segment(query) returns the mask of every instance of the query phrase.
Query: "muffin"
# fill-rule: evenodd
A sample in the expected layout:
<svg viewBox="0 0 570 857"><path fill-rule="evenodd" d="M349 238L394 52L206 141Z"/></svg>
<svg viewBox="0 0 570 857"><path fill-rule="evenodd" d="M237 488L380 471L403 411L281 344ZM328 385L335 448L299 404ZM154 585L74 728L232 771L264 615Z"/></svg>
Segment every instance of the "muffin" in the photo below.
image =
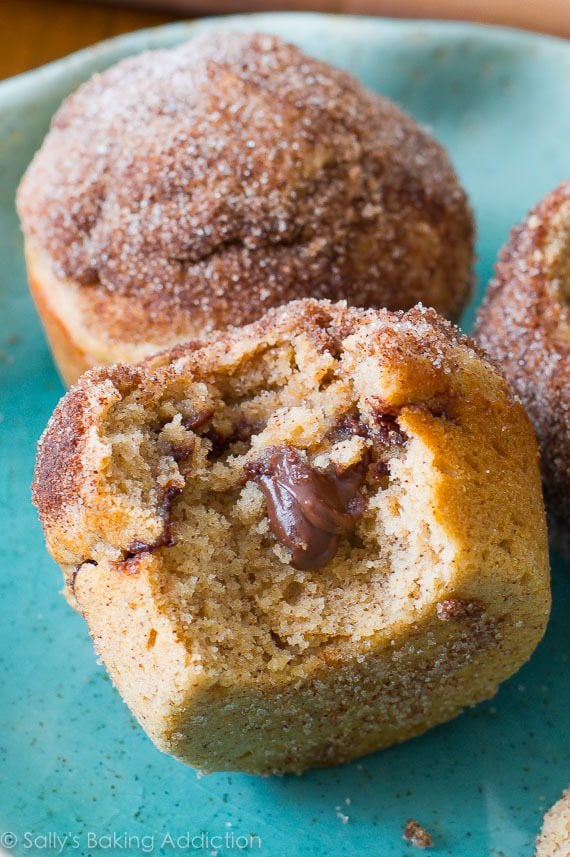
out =
<svg viewBox="0 0 570 857"><path fill-rule="evenodd" d="M213 330L251 322L272 307L302 297L345 299L351 304L406 309L420 301L455 319L470 293L474 228L466 197L442 147L427 132L391 102L365 89L351 76L307 56L274 36L219 33L203 35L177 48L146 53L124 61L92 79L66 100L21 184L18 197L31 288L62 376L70 384L88 367L120 361L133 362L176 343L203 337Z"/></svg>
<svg viewBox="0 0 570 857"><path fill-rule="evenodd" d="M536 844L535 857L568 857L570 853L570 789L567 789L559 800L545 815L542 828Z"/></svg>
<svg viewBox="0 0 570 857"><path fill-rule="evenodd" d="M485 300L478 315L475 336L483 347L500 365L531 418L541 448L543 484L552 540L565 557L570 560L570 181L566 181L545 197L512 232L509 241L503 250Z"/></svg>
<svg viewBox="0 0 570 857"><path fill-rule="evenodd" d="M543 634L549 610L548 552L536 443L523 407L511 398L504 380L467 338L433 311L419 307L396 313L309 300L271 311L249 327L220 334L202 346L179 346L136 367L120 366L90 370L59 404L40 443L33 490L49 550L64 571L69 600L85 617L98 652L122 696L158 747L194 767L260 773L295 771L343 762L410 737L457 715L463 707L486 698L528 658Z"/></svg>

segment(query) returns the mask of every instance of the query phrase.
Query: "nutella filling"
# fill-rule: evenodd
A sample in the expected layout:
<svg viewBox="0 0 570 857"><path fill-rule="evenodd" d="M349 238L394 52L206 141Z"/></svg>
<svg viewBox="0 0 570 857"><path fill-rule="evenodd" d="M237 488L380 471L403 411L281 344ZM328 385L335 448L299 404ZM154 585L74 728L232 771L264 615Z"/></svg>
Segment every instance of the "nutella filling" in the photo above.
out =
<svg viewBox="0 0 570 857"><path fill-rule="evenodd" d="M367 465L365 460L342 471L320 472L310 466L301 456L298 450L288 445L266 449L260 459L246 466L246 473L248 477L258 483L266 499L271 530L282 545L292 552L291 564L299 570L319 569L332 559L337 550L340 536L348 534L364 511L366 502L359 492L365 478Z"/></svg>
<svg viewBox="0 0 570 857"><path fill-rule="evenodd" d="M124 560L129 560L142 553L151 553L163 547L171 547L177 543L172 533L172 522L171 517L174 498L182 492L182 489L177 487L167 487L164 491L160 504L160 510L163 523L163 528L161 533L153 543L149 543L141 541L134 541L128 545Z"/></svg>

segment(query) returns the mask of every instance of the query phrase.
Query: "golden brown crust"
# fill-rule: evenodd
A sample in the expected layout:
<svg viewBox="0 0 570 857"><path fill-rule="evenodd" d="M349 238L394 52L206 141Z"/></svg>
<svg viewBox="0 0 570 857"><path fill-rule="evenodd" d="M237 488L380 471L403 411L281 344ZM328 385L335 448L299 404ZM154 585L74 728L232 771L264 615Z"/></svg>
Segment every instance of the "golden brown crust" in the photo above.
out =
<svg viewBox="0 0 570 857"><path fill-rule="evenodd" d="M29 286L57 366L64 383L70 387L85 371L97 365L97 361L81 343L77 330L66 324L57 310L50 292L49 285L42 276L41 272L37 270L35 259L29 251L27 257L27 266Z"/></svg>
<svg viewBox="0 0 570 857"><path fill-rule="evenodd" d="M32 486L32 498L42 517L56 517L71 502L75 500L90 480L85 467L85 454L90 429L99 415L99 409L105 406L109 394L108 387L117 395L119 390L124 393L141 379L141 373L126 366L119 366L107 369L95 369L87 373L79 384L70 389L66 396L58 403L39 442L39 455L36 473Z"/></svg>
<svg viewBox="0 0 570 857"><path fill-rule="evenodd" d="M545 197L512 232L509 242L503 249L485 300L478 314L475 336L483 347L500 365L531 418L541 449L544 492L551 521L553 540L566 555L570 556L569 528L570 510L570 181L565 181Z"/></svg>
<svg viewBox="0 0 570 857"><path fill-rule="evenodd" d="M46 256L57 278L77 285L77 324L85 322L102 346L157 343L166 346L215 328L250 322L271 306L304 296L347 299L351 304L408 308L420 300L450 317L458 317L471 287L473 224L467 201L444 151L429 134L389 101L366 90L349 75L310 58L272 36L233 34L204 35L181 47L128 59L87 83L64 103L19 189L18 206L26 238ZM71 338L75 328L71 319L67 324ZM67 169L60 170L63 151Z"/></svg>

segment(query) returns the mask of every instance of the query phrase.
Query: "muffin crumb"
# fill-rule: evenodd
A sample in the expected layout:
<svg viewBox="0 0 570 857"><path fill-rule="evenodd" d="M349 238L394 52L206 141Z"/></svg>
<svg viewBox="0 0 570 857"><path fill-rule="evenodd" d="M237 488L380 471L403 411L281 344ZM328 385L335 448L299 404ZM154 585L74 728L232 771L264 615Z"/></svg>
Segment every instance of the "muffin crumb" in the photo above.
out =
<svg viewBox="0 0 570 857"><path fill-rule="evenodd" d="M414 819L408 819L404 829L403 839L407 841L415 847L423 849L434 846L432 837L428 831Z"/></svg>

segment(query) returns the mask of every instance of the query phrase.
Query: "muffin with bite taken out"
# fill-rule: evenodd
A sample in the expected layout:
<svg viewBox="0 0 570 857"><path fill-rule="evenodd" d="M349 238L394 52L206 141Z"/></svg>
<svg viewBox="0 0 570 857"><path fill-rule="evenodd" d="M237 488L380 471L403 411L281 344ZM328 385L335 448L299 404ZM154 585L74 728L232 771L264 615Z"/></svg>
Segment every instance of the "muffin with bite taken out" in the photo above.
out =
<svg viewBox="0 0 570 857"><path fill-rule="evenodd" d="M272 310L250 326L219 333L209 343L180 346L133 367L122 365L89 371L59 404L40 443L33 490L49 550L63 569L69 601L84 615L98 652L122 696L158 747L197 768L263 773L293 771L346 761L408 738L457 715L463 707L486 698L529 657L544 632L549 610L548 550L536 441L523 407L511 396L504 378L468 338L434 312L421 307L397 313L308 300Z"/></svg>

